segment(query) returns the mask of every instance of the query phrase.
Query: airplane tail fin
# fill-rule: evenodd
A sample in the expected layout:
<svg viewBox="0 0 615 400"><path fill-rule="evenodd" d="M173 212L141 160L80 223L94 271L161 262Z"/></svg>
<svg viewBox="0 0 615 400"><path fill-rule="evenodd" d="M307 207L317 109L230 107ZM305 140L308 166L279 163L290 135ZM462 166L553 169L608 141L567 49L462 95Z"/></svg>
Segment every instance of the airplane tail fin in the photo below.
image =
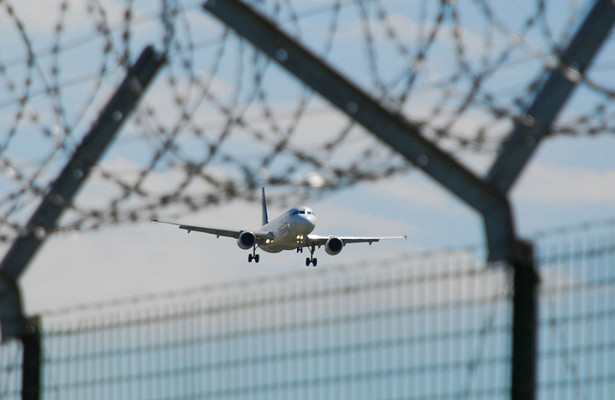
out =
<svg viewBox="0 0 615 400"><path fill-rule="evenodd" d="M263 226L267 224L269 222L268 217L266 201L265 193L265 189L263 186L262 191L262 224Z"/></svg>

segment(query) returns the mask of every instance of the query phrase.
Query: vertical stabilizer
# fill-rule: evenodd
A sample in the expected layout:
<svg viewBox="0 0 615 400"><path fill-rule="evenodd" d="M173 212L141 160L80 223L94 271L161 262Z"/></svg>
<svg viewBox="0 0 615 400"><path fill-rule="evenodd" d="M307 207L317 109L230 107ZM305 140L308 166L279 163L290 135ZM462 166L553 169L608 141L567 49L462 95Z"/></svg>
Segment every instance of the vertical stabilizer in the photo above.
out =
<svg viewBox="0 0 615 400"><path fill-rule="evenodd" d="M263 226L267 224L269 222L268 217L266 201L265 193L265 189L263 186L262 191L262 224Z"/></svg>

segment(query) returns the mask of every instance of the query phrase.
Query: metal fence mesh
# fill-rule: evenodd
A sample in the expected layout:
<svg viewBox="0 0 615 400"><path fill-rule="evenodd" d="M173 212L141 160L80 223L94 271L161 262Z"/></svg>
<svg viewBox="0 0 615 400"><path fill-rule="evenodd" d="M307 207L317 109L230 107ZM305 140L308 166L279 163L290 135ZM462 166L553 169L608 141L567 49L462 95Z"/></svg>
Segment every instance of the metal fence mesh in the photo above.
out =
<svg viewBox="0 0 615 400"><path fill-rule="evenodd" d="M546 240L540 250L542 285L540 303L540 348L539 393L541 398L573 399L599 399L611 397L615 390L615 343L613 332L615 325L615 231L601 228L583 235L559 235L558 240Z"/></svg>
<svg viewBox="0 0 615 400"><path fill-rule="evenodd" d="M147 302L129 303L96 313L86 310L47 316L44 325L44 394L50 398L121 398L144 399L219 398L483 398L506 398L509 356L508 275L501 266L487 269L468 254L429 261L392 260L386 265L335 269L319 275L309 274L291 275L273 282L247 283L193 291L187 298L156 299L153 307Z"/></svg>
<svg viewBox="0 0 615 400"><path fill-rule="evenodd" d="M21 366L22 354L21 343L17 341L8 341L10 342L0 343L0 399L15 399L19 398L22 386L21 383Z"/></svg>
<svg viewBox="0 0 615 400"><path fill-rule="evenodd" d="M48 327L45 337L46 367L45 390L62 398L314 398L452 398L506 397L508 350L508 294L506 274L498 270L485 270L476 262L457 260L408 267L403 261L389 267L328 273L325 277L300 276L284 281L241 286L201 293L200 299L168 305L157 311L121 312L86 321Z"/></svg>

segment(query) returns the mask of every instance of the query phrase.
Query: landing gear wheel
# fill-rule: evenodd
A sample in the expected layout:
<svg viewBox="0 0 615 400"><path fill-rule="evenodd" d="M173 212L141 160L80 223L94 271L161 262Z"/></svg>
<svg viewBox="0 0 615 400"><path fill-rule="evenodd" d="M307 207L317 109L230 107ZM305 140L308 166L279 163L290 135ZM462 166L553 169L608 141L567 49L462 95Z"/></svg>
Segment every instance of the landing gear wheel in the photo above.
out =
<svg viewBox="0 0 615 400"><path fill-rule="evenodd" d="M248 258L248 262L252 262L253 259L256 262L254 263L259 263L260 259L259 255L257 254L256 253L256 248L257 248L256 244L254 244L252 254L249 254Z"/></svg>
<svg viewBox="0 0 615 400"><path fill-rule="evenodd" d="M309 249L310 249L310 257L306 258L306 266L310 266L311 263L315 268L317 265L317 259L313 257L314 255L315 249L315 245L311 245Z"/></svg>

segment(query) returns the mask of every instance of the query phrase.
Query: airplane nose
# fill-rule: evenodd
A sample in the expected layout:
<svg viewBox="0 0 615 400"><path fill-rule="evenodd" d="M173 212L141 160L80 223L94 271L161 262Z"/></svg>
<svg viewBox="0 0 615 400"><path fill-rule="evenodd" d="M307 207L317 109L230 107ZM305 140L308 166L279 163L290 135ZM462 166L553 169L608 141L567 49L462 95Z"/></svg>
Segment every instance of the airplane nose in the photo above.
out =
<svg viewBox="0 0 615 400"><path fill-rule="evenodd" d="M306 224L309 228L310 232L311 231L314 229L315 225L313 221L309 219L307 219Z"/></svg>
<svg viewBox="0 0 615 400"><path fill-rule="evenodd" d="M307 233L311 232L314 229L315 225L315 219L316 218L311 215L310 216L306 216L298 219L295 221L296 226L301 230Z"/></svg>

